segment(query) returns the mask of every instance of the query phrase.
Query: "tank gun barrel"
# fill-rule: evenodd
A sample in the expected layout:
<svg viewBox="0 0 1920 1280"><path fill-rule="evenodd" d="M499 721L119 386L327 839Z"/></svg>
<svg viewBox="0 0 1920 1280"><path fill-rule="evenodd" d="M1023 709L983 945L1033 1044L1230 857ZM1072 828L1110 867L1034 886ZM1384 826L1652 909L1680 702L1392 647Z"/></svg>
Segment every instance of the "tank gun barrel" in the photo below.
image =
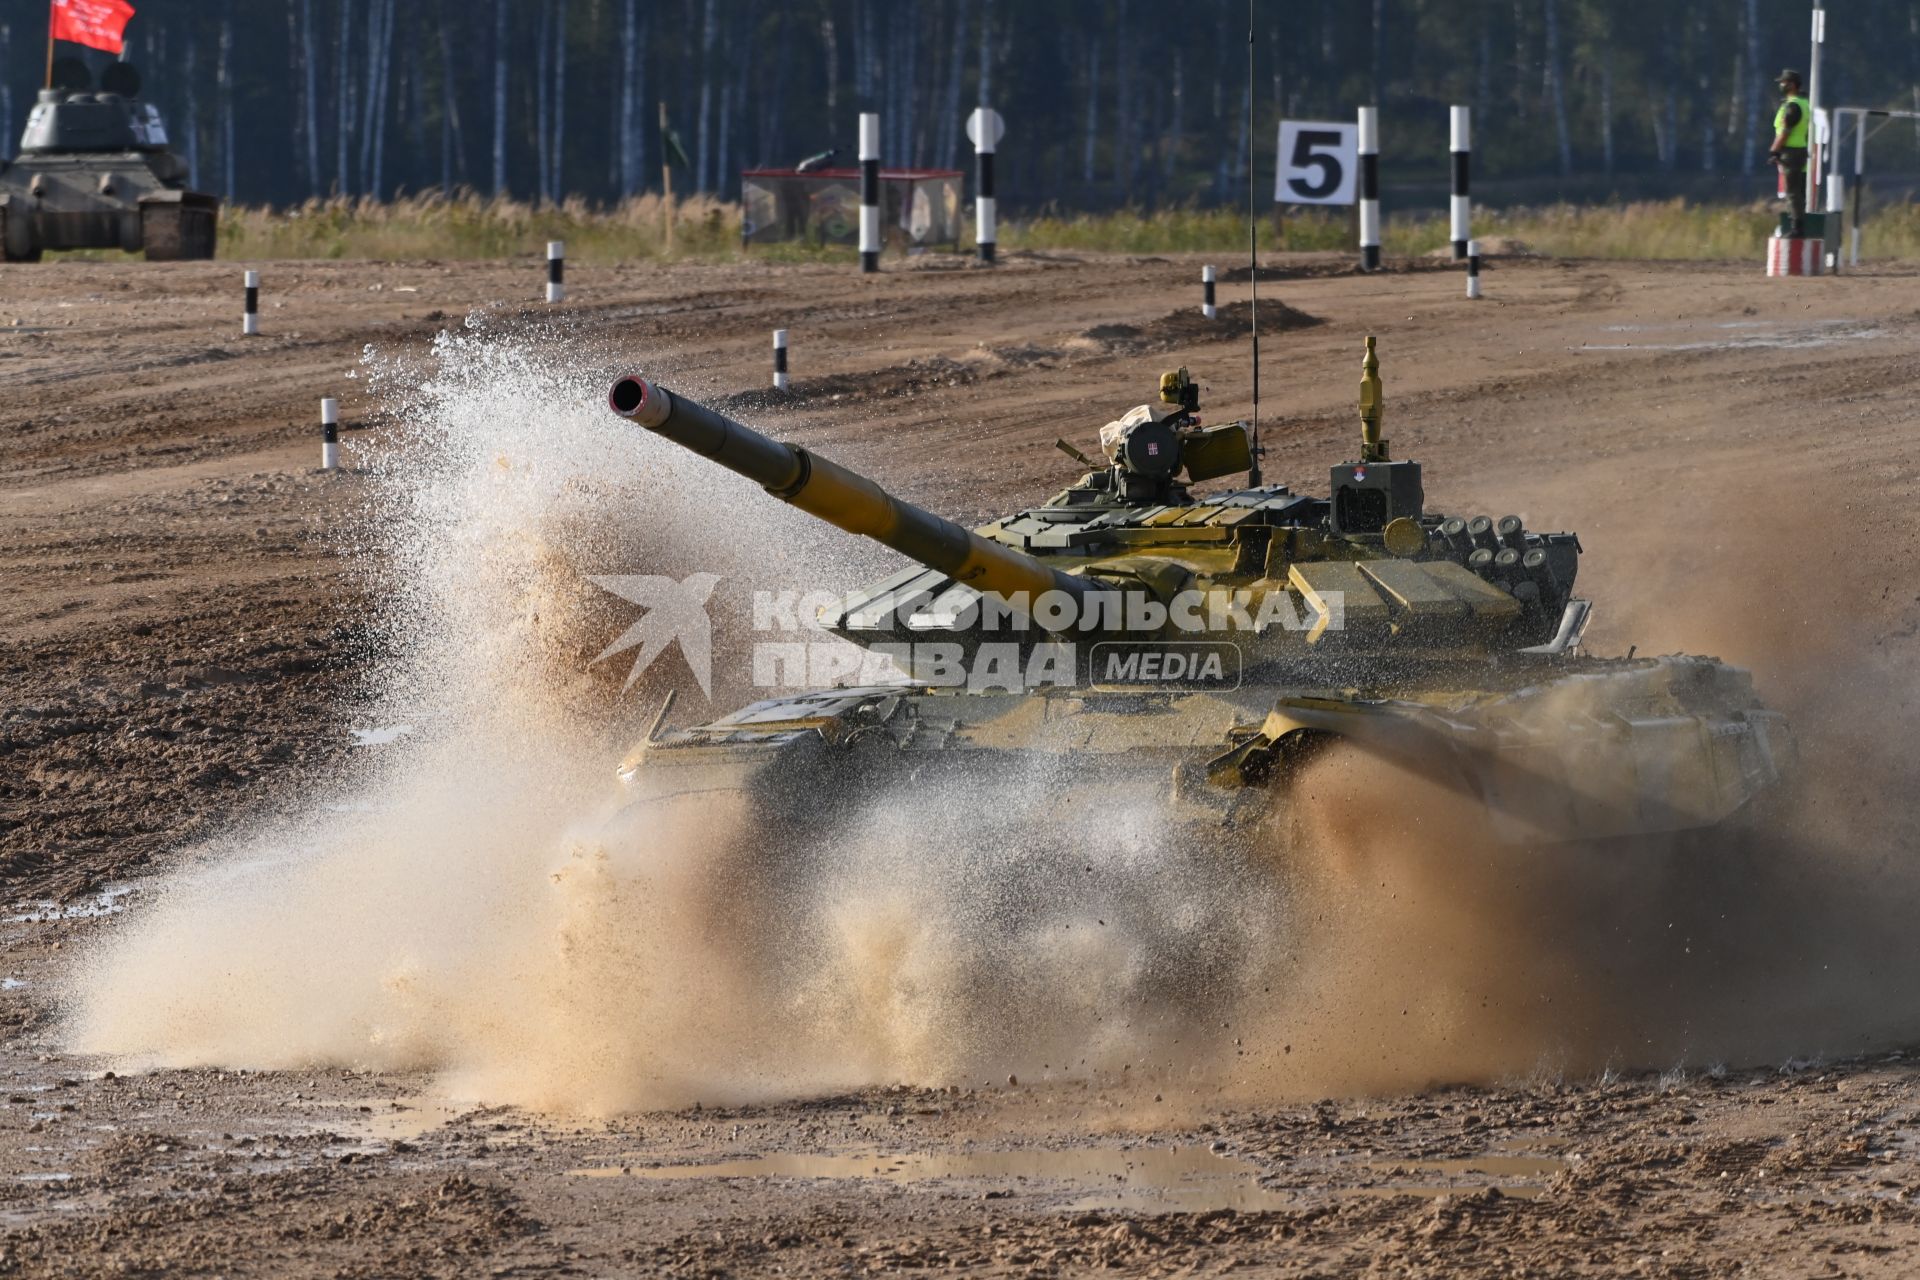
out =
<svg viewBox="0 0 1920 1280"><path fill-rule="evenodd" d="M874 540L974 588L1008 597L1024 592L1031 598L1053 589L1079 597L1089 584L887 493L873 481L798 446L776 441L714 410L633 375L614 382L608 400L614 412L761 485L774 496L837 527Z"/></svg>

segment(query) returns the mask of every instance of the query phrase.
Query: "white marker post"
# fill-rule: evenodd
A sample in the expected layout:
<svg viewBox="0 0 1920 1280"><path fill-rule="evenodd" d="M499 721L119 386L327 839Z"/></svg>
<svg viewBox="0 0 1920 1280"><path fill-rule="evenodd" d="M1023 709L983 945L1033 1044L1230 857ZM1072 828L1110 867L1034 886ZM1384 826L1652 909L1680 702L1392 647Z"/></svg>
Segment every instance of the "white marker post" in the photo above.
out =
<svg viewBox="0 0 1920 1280"><path fill-rule="evenodd" d="M321 470L330 472L339 469L339 454L338 431L339 415L337 398L322 398L321 405L322 442Z"/></svg>
<svg viewBox="0 0 1920 1280"><path fill-rule="evenodd" d="M978 261L991 264L995 259L997 240L997 204L995 174L995 156L998 142L1004 134L1004 121L998 112L981 105L969 117L965 130L976 148L976 235Z"/></svg>
<svg viewBox="0 0 1920 1280"><path fill-rule="evenodd" d="M1838 110L1815 116L1817 121L1825 121L1828 128L1823 154L1830 157L1830 171L1823 189L1825 219L1821 253L1827 272L1837 273L1843 265L1839 236L1847 200L1846 181L1842 167L1842 137L1844 117Z"/></svg>
<svg viewBox="0 0 1920 1280"><path fill-rule="evenodd" d="M880 119L878 113L862 113L859 118L859 158L861 174L860 241L860 262L862 273L878 272L881 247L880 168Z"/></svg>
<svg viewBox="0 0 1920 1280"><path fill-rule="evenodd" d="M1865 210L1864 201L1864 176L1865 146L1867 135L1867 113L1856 114L1856 133L1852 180L1852 196L1853 206L1850 229L1850 266L1857 268L1860 262L1861 226Z"/></svg>
<svg viewBox="0 0 1920 1280"><path fill-rule="evenodd" d="M565 247L563 241L547 241L547 269L546 302L552 304L561 302L565 299L564 268Z"/></svg>
<svg viewBox="0 0 1920 1280"><path fill-rule="evenodd" d="M257 270L248 270L244 274L243 336L255 336L259 334L258 304L259 300L260 274Z"/></svg>
<svg viewBox="0 0 1920 1280"><path fill-rule="evenodd" d="M1453 105L1450 110L1451 195L1450 208L1451 236L1454 259L1459 260L1469 257L1469 242L1471 238L1470 186L1470 154L1471 150L1470 107Z"/></svg>
<svg viewBox="0 0 1920 1280"><path fill-rule="evenodd" d="M788 330L783 328L772 331L773 363L773 385L776 391L787 392L790 388L788 366Z"/></svg>
<svg viewBox="0 0 1920 1280"><path fill-rule="evenodd" d="M1379 143L1377 107L1362 106L1358 110L1358 150L1360 170L1359 235L1363 270L1376 271L1381 263L1378 157Z"/></svg>
<svg viewBox="0 0 1920 1280"><path fill-rule="evenodd" d="M1825 9L1816 1L1811 17L1811 44L1807 88L1809 112L1809 156L1804 180L1807 211L1820 209L1817 198L1822 182L1823 145L1820 136L1821 110L1821 54L1825 37Z"/></svg>
<svg viewBox="0 0 1920 1280"><path fill-rule="evenodd" d="M1216 268L1211 265L1204 265L1202 275L1203 306L1202 304L1203 317L1210 320L1217 318L1216 295Z"/></svg>
<svg viewBox="0 0 1920 1280"><path fill-rule="evenodd" d="M1469 300L1478 300L1481 296L1481 285L1480 278L1481 260L1480 247L1477 240L1469 240L1466 245L1467 282L1466 295Z"/></svg>

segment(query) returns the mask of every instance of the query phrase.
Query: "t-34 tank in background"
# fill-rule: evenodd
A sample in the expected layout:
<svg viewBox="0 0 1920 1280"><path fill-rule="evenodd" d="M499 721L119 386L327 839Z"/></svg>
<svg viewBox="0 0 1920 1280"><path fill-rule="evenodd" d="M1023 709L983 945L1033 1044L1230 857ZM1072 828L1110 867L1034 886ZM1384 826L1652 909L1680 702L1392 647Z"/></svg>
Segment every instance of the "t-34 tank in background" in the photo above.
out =
<svg viewBox="0 0 1920 1280"><path fill-rule="evenodd" d="M149 260L208 259L214 257L219 202L215 196L186 189L187 165L169 149L165 127L155 106L139 100L140 77L132 65L121 61L104 70L97 91L83 62L65 58L55 66L54 87L41 90L22 137L20 157L0 167L0 259L33 262L46 250L107 249L144 252Z"/></svg>

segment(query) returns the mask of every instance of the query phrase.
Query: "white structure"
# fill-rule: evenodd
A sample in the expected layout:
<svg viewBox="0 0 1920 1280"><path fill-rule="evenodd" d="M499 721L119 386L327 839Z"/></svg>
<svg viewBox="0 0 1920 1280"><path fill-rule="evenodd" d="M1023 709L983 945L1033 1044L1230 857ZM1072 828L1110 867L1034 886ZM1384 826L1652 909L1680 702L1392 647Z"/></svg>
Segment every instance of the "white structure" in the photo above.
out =
<svg viewBox="0 0 1920 1280"><path fill-rule="evenodd" d="M1844 218L1847 229L1846 259L1849 265L1859 266L1865 210L1864 204L1866 145L1872 131L1898 120L1920 120L1920 112L1837 106L1827 114L1831 124L1826 151L1830 158L1825 179L1825 210L1831 218ZM1842 168L1849 126L1853 134L1852 160L1850 177ZM1840 266L1837 248L1834 261L1828 263L1829 268Z"/></svg>

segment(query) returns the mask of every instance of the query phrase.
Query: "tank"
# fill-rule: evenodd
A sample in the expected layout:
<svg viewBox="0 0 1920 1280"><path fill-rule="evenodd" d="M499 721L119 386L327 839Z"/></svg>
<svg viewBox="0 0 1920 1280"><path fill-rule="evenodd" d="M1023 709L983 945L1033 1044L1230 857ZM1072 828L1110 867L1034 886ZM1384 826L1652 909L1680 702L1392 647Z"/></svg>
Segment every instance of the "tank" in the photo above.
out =
<svg viewBox="0 0 1920 1280"><path fill-rule="evenodd" d="M655 729L620 768L641 800L732 798L788 836L833 839L832 823L894 787L923 792L945 780L978 797L1040 777L1059 805L1099 831L1103 814L1143 797L1203 847L1229 847L1238 836L1285 841L1290 789L1304 762L1337 741L1437 780L1481 806L1493 841L1541 848L1709 830L1736 818L1775 788L1793 757L1788 723L1760 702L1748 671L1698 655L1596 657L1581 647L1592 604L1575 589L1582 547L1575 533L1529 529L1519 517L1429 510L1419 462L1394 458L1382 433L1383 399L1374 339L1365 341L1357 455L1330 467L1324 495L1261 481L1247 423L1202 424L1197 388L1185 369L1163 376L1157 396L1099 429L1099 457L1059 442L1086 470L1050 500L970 530L891 495L870 480L636 376L612 386L611 409L658 436L761 484L770 496L901 553L910 563L822 611L822 626L867 651L852 684L760 701L705 724ZM1245 473L1252 483L1196 495L1195 486Z"/></svg>
<svg viewBox="0 0 1920 1280"><path fill-rule="evenodd" d="M144 253L150 261L213 258L219 199L187 188L187 167L169 148L165 127L155 106L139 99L140 77L132 65L121 61L106 68L96 89L83 62L64 58L56 67L52 87L41 90L27 122L18 159L0 166L0 256L9 261L37 261L46 250L113 249Z"/></svg>

